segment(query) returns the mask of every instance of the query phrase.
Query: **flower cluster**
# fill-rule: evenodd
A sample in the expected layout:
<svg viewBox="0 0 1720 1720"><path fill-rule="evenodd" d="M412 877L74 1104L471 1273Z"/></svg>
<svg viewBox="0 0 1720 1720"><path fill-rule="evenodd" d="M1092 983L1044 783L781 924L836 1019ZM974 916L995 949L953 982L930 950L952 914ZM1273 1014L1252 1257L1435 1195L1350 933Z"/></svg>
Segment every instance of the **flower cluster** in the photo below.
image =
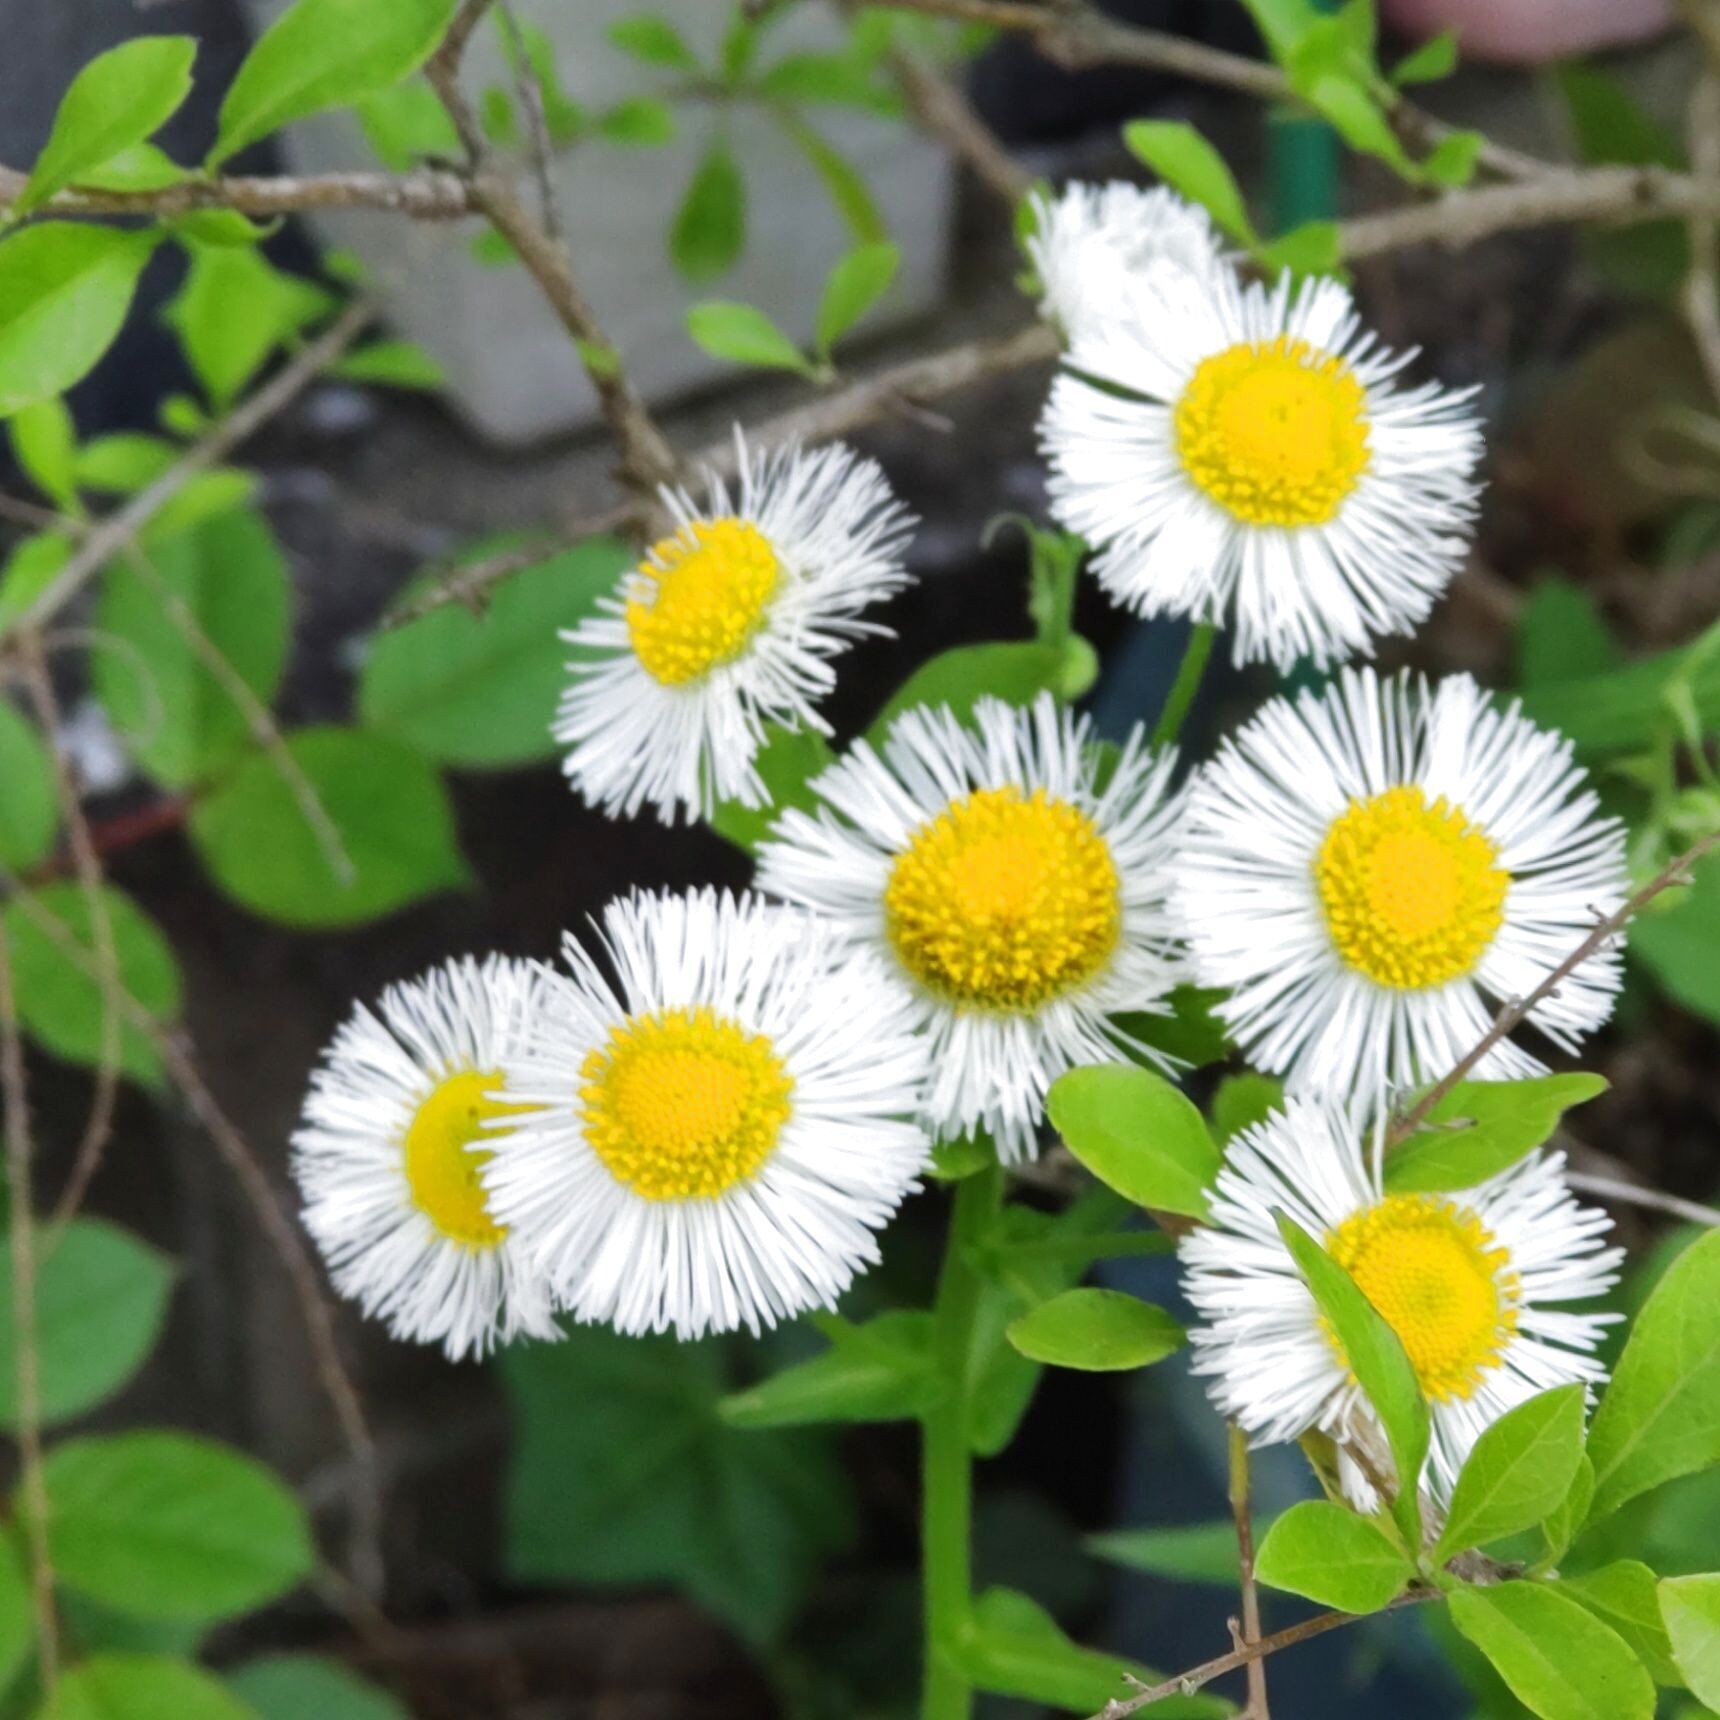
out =
<svg viewBox="0 0 1720 1720"><path fill-rule="evenodd" d="M1572 1308L1608 1286L1617 1258L1547 1155L1455 1196L1389 1193L1378 1144L1398 1100L1450 1070L1506 1000L1530 995L1625 890L1624 842L1560 740L1460 675L1436 685L1363 667L1265 707L1191 774L1137 729L1110 746L1054 698L913 709L822 771L759 846L756 896L635 895L604 910L594 946L569 938L563 964L457 961L354 1012L317 1072L294 1153L307 1219L339 1288L406 1338L440 1340L454 1356L555 1330L555 1315L683 1336L768 1324L833 1302L877 1252L877 1234L945 1142L978 1135L1008 1164L1036 1152L1050 1084L1074 1066L1114 1059L1168 1064L1150 1041L1179 984L1209 987L1240 1050L1286 1083L1285 1107L1232 1143L1205 1222L1182 1241L1198 1363L1221 1410L1260 1438L1335 1437L1351 1497L1368 1504L1390 1461L1349 1366L1276 1229L1286 1212L1326 1246L1400 1337L1435 1412L1430 1488L1447 1489L1479 1432L1520 1398L1564 1380L1594 1380L1601 1317ZM1399 381L1410 356L1382 349L1334 282L1246 284L1204 217L1167 193L1078 186L1037 204L1030 256L1067 353L1042 421L1053 513L1093 548L1098 583L1139 614L1230 625L1237 659L1331 664L1421 622L1460 562L1473 517L1480 432L1464 396ZM903 587L910 520L876 465L840 447L760 453L736 438L734 480L663 498L676 526L568 640L575 653L556 728L573 788L612 816L651 807L667 822L771 803L759 758L773 731L830 732L819 712L839 653L878 625L865 612ZM1606 1019L1620 980L1617 953L1601 952L1535 1006L1527 1025L1566 1050ZM1504 1040L1477 1072L1508 1079L1540 1068L1529 1048Z"/></svg>

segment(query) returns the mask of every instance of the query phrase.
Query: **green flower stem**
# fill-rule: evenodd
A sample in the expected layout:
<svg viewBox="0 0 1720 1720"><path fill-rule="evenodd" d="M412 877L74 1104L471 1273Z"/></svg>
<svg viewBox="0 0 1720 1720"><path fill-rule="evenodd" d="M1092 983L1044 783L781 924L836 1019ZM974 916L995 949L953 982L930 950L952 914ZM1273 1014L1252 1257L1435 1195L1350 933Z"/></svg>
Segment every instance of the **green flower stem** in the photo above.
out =
<svg viewBox="0 0 1720 1720"><path fill-rule="evenodd" d="M971 1589L972 1460L968 1427L972 1338L982 1281L969 1262L970 1251L981 1239L1001 1203L1002 1169L994 1163L958 1182L933 1312L933 1346L936 1369L947 1390L924 1415L922 1425L922 1524L925 1637L924 1692L921 1720L969 1720L974 1692L956 1653L969 1618Z"/></svg>
<svg viewBox="0 0 1720 1720"><path fill-rule="evenodd" d="M1193 627L1174 681L1151 737L1154 747L1169 745L1176 740L1200 687L1216 635L1215 625L1209 623L1197 623Z"/></svg>

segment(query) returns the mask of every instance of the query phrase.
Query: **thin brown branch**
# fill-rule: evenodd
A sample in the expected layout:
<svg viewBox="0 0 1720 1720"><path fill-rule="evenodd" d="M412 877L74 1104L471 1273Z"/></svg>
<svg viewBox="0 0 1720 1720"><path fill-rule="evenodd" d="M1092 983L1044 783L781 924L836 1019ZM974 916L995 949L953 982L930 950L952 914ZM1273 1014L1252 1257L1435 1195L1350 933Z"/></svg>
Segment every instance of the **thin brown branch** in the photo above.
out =
<svg viewBox="0 0 1720 1720"><path fill-rule="evenodd" d="M1720 402L1720 261L1716 254L1720 227L1711 213L1693 215L1686 224L1691 258L1681 292L1681 307L1699 354L1711 397ZM1695 82L1687 108L1687 133L1691 171L1700 185L1720 189L1720 60L1709 59ZM1710 7L1697 7L1697 16L1706 19L1714 16Z"/></svg>
<svg viewBox="0 0 1720 1720"><path fill-rule="evenodd" d="M1255 1575L1255 1548L1251 1514L1248 1439L1243 1429L1234 1423L1228 1427L1229 1479L1228 1493L1237 1535L1242 1616L1240 1634L1236 1635L1235 1647L1245 1651L1261 1641L1259 1601ZM1247 1662L1248 1700L1245 1720L1270 1720L1264 1659L1256 1655Z"/></svg>
<svg viewBox="0 0 1720 1720"><path fill-rule="evenodd" d="M1508 1001L1482 1036L1447 1073L1426 1090L1408 1110L1393 1120L1385 1141L1388 1148L1402 1142L1424 1122L1435 1107L1479 1065L1490 1051L1527 1019L1541 1002L1554 993L1560 984L1607 945L1641 909L1666 890L1689 881L1694 864L1720 844L1720 831L1713 831L1696 842L1626 900L1616 911L1600 919L1588 935L1523 998Z"/></svg>
<svg viewBox="0 0 1720 1720"><path fill-rule="evenodd" d="M510 51L516 95L526 114L531 163L538 193L540 222L547 236L558 245L562 241L552 179L551 154L542 90L531 66L520 26L507 0L497 0L496 11Z"/></svg>
<svg viewBox="0 0 1720 1720"><path fill-rule="evenodd" d="M1720 1228L1720 1210L1655 1189L1621 1179L1581 1171L1567 1170L1565 1180L1572 1187L1610 1202L1632 1205L1668 1216L1683 1222L1709 1228Z"/></svg>
<svg viewBox="0 0 1720 1720"><path fill-rule="evenodd" d="M457 73L469 40L495 0L462 0L460 7L432 58L432 66L450 75Z"/></svg>
<svg viewBox="0 0 1720 1720"><path fill-rule="evenodd" d="M993 131L980 118L957 84L906 47L894 46L888 55L891 69L918 124L970 168L978 179L1012 209L1032 186L1032 177L1009 153Z"/></svg>

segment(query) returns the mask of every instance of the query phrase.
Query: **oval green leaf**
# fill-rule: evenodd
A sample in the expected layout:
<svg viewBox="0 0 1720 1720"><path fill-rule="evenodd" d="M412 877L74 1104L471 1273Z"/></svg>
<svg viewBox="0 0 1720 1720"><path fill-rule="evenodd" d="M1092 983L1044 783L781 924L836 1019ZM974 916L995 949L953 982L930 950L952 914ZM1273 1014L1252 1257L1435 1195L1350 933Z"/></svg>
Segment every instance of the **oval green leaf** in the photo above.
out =
<svg viewBox="0 0 1720 1720"><path fill-rule="evenodd" d="M797 347L762 310L749 304L714 300L695 305L687 314L686 324L690 337L710 355L732 362L757 367L785 369L811 375L813 368Z"/></svg>
<svg viewBox="0 0 1720 1720"><path fill-rule="evenodd" d="M825 1352L780 1371L752 1387L723 1399L719 1407L725 1423L738 1428L765 1428L835 1422L898 1420L918 1416L943 1389L931 1361L931 1316L921 1310L888 1312L858 1326L831 1316L819 1323L831 1341Z"/></svg>
<svg viewBox="0 0 1720 1720"><path fill-rule="evenodd" d="M746 214L745 187L733 157L721 143L712 146L697 169L673 223L669 239L671 258L679 271L691 282L702 283L726 271L738 257L745 243Z"/></svg>
<svg viewBox="0 0 1720 1720"><path fill-rule="evenodd" d="M1414 1563L1377 1521L1330 1501L1320 1500L1296 1503L1274 1522L1259 1548L1255 1574L1266 1584L1346 1612L1364 1614L1382 1609L1401 1592L1415 1573Z"/></svg>
<svg viewBox="0 0 1720 1720"><path fill-rule="evenodd" d="M1048 1300L1011 1323L1006 1334L1013 1347L1030 1360L1083 1372L1134 1370L1163 1359L1183 1346L1187 1336L1181 1325L1163 1309L1114 1290L1089 1287L1070 1290Z"/></svg>
<svg viewBox="0 0 1720 1720"><path fill-rule="evenodd" d="M1422 1130L1393 1150L1386 1163L1386 1187L1392 1192L1445 1192L1472 1187L1509 1168L1550 1137L1565 1110L1599 1096L1609 1085L1602 1076L1574 1072L1518 1081L1461 1083L1432 1109Z"/></svg>
<svg viewBox="0 0 1720 1720"><path fill-rule="evenodd" d="M34 1720L257 1720L252 1711L210 1675L188 1662L157 1656L137 1654L99 1654L60 1675L52 1700L38 1712Z"/></svg>
<svg viewBox="0 0 1720 1720"><path fill-rule="evenodd" d="M1663 1579L1658 1586L1660 1609L1674 1662L1692 1693L1707 1707L1720 1712L1720 1574L1704 1574Z"/></svg>
<svg viewBox="0 0 1720 1720"><path fill-rule="evenodd" d="M900 249L889 241L856 247L835 266L825 284L817 317L815 339L820 356L828 357L832 345L859 322L891 286L900 264Z"/></svg>
<svg viewBox="0 0 1720 1720"><path fill-rule="evenodd" d="M54 768L38 730L8 701L0 699L0 864L17 873L39 864L52 850L59 821Z"/></svg>
<svg viewBox="0 0 1720 1720"><path fill-rule="evenodd" d="M259 1720L410 1720L406 1710L393 1696L334 1661L315 1656L294 1654L271 1656L252 1661L228 1676L229 1687Z"/></svg>
<svg viewBox="0 0 1720 1720"><path fill-rule="evenodd" d="M881 748L896 717L918 706L947 706L959 720L967 723L979 698L989 696L1014 705L1029 705L1040 693L1055 688L1063 668L1063 654L1053 646L1030 643L997 643L953 648L930 659L911 674L886 703L865 734L872 746Z"/></svg>
<svg viewBox="0 0 1720 1720"><path fill-rule="evenodd" d="M1181 195L1205 209L1217 226L1231 237L1251 246L1256 243L1255 233L1235 177L1217 150L1191 125L1182 121L1142 121L1128 123L1123 129L1124 142L1133 154Z"/></svg>
<svg viewBox="0 0 1720 1720"><path fill-rule="evenodd" d="M1489 1543L1541 1523L1565 1502L1582 1461L1586 1388L1575 1383L1539 1394L1514 1407L1485 1429L1475 1444L1459 1475L1435 1557L1447 1558L1464 1549Z"/></svg>
<svg viewBox="0 0 1720 1720"><path fill-rule="evenodd" d="M1588 1573L1560 1580L1559 1592L1577 1600L1618 1634L1634 1650L1655 1682L1668 1687L1683 1687L1684 1680L1672 1658L1672 1647L1666 1632L1655 1573L1637 1560L1619 1560Z"/></svg>
<svg viewBox="0 0 1720 1720"><path fill-rule="evenodd" d="M1103 1064L1068 1071L1054 1082L1047 1097L1047 1115L1073 1155L1107 1186L1143 1208L1199 1218L1207 1214L1207 1192L1219 1169L1219 1156L1198 1110L1170 1081L1151 1071L1124 1064Z"/></svg>

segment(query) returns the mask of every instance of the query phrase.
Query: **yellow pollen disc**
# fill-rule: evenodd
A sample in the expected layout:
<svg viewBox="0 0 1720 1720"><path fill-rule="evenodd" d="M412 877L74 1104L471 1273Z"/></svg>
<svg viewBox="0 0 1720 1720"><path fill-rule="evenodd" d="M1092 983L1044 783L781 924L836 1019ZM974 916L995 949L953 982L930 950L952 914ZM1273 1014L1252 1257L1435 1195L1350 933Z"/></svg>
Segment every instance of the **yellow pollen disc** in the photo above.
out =
<svg viewBox="0 0 1720 1720"><path fill-rule="evenodd" d="M487 1096L503 1084L500 1072L467 1071L447 1077L422 1102L406 1132L404 1144L405 1169L412 1201L445 1238L472 1249L492 1249L505 1239L508 1230L490 1219L479 1172L494 1154L473 1145L487 1138L486 1122L532 1109Z"/></svg>
<svg viewBox="0 0 1720 1720"><path fill-rule="evenodd" d="M1255 525L1287 527L1322 524L1332 518L1370 463L1366 392L1346 363L1300 340L1281 335L1268 343L1239 343L1201 362L1173 409L1175 447L1185 471L1201 489L1232 516Z"/></svg>
<svg viewBox="0 0 1720 1720"><path fill-rule="evenodd" d="M1473 1212L1435 1195L1394 1195L1344 1221L1325 1239L1329 1252L1346 1269L1404 1345L1425 1395L1437 1402L1469 1398L1494 1366L1517 1327L1518 1278L1510 1269L1509 1256Z"/></svg>
<svg viewBox="0 0 1720 1720"><path fill-rule="evenodd" d="M733 517L712 521L693 521L674 537L660 541L639 573L655 587L649 597L628 601L625 613L632 647L644 669L662 685L683 686L741 655L762 623L782 567L771 544L755 526Z"/></svg>
<svg viewBox="0 0 1720 1720"><path fill-rule="evenodd" d="M755 1175L770 1157L791 1111L792 1080L769 1040L706 1008L639 1015L612 1029L607 1044L587 1055L582 1069L581 1112L586 1140L613 1175L647 1200L668 1201L718 1197Z"/></svg>
<svg viewBox="0 0 1720 1720"><path fill-rule="evenodd" d="M1345 963L1382 986L1405 991L1437 986L1471 972L1500 929L1510 876L1497 862L1497 847L1442 797L1429 804L1421 787L1407 784L1354 803L1331 824L1314 864L1317 886L1332 940Z"/></svg>
<svg viewBox="0 0 1720 1720"><path fill-rule="evenodd" d="M885 896L887 934L900 961L928 989L961 1005L1000 1011L1029 1011L1088 980L1103 967L1119 941L1121 923L1120 882L1106 842L1086 813L1037 789L1029 799L1013 787L975 791L920 828L893 864Z"/></svg>

